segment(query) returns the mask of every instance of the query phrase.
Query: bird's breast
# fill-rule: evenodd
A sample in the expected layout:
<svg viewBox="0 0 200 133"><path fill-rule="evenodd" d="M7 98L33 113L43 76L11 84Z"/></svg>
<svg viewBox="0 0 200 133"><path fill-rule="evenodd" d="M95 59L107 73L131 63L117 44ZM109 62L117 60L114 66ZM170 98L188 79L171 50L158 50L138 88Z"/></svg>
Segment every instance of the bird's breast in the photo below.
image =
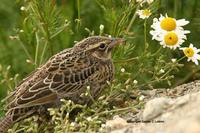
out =
<svg viewBox="0 0 200 133"><path fill-rule="evenodd" d="M114 73L114 66L111 60L110 60L106 62L104 62L99 64L99 79L98 80L106 83L106 81L111 81L113 79Z"/></svg>

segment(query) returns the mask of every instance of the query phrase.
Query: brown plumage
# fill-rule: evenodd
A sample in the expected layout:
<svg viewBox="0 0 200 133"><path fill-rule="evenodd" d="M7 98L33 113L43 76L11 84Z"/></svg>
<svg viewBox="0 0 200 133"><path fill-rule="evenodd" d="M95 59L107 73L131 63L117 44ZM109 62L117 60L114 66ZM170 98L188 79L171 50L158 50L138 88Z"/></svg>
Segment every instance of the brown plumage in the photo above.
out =
<svg viewBox="0 0 200 133"><path fill-rule="evenodd" d="M111 81L113 78L114 70L112 61L111 56L111 52L114 46L118 44L123 42L125 40L118 38L113 38L94 36L85 39L78 43L72 48L66 49L57 54L53 56L43 65L37 69L33 72L26 78L16 87L14 92L10 94L7 107L8 110L4 119L0 123L0 133L6 132L9 127L16 122L35 114L41 114L48 113L47 108L52 107L59 107L61 103L60 102L60 98L69 99L76 103L83 104L87 104L91 99L87 97L80 97L80 95L86 91L86 87L90 86L91 94L94 98L98 97L100 93L105 86L107 81Z"/></svg>

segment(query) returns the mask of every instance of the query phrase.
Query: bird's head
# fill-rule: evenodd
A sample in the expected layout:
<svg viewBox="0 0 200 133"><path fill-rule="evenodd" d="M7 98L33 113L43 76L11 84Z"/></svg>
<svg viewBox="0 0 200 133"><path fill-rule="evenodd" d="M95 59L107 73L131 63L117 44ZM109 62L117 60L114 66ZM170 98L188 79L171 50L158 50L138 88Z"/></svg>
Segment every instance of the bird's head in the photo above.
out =
<svg viewBox="0 0 200 133"><path fill-rule="evenodd" d="M118 46L117 45L125 42L125 40L121 38L113 38L98 36L91 36L93 37L89 37L83 40L75 45L75 49L79 51L79 50L83 50L87 53L90 54L90 55L102 60L106 60L111 59L111 53L114 47Z"/></svg>

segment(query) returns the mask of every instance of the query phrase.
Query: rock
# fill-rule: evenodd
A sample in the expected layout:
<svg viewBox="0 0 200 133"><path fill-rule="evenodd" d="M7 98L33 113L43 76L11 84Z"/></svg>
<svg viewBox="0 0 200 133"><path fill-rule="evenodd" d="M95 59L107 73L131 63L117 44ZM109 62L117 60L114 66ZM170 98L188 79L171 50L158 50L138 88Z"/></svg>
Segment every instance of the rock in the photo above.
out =
<svg viewBox="0 0 200 133"><path fill-rule="evenodd" d="M173 104L173 100L168 98L162 97L160 98L156 98L146 103L145 108L143 112L143 120L146 121L152 120L154 118L161 114L168 108Z"/></svg>
<svg viewBox="0 0 200 133"><path fill-rule="evenodd" d="M130 123L124 127L120 128L116 130L112 130L111 133L200 133L200 83L200 79L199 81L195 81L191 83L182 85L173 89L176 91L170 91L176 93L171 98L170 95L158 98L154 98L146 103L144 110L139 113L142 115L138 115L138 120L143 120L140 122L136 122ZM152 120L148 123L145 123L144 119L145 120Z"/></svg>
<svg viewBox="0 0 200 133"><path fill-rule="evenodd" d="M128 125L127 121L124 119L118 116L114 116L113 119L114 120L108 120L105 125L106 129L109 131L115 129L123 128L124 127Z"/></svg>
<svg viewBox="0 0 200 133"><path fill-rule="evenodd" d="M133 128L121 128L123 129L111 131L110 133L133 133Z"/></svg>

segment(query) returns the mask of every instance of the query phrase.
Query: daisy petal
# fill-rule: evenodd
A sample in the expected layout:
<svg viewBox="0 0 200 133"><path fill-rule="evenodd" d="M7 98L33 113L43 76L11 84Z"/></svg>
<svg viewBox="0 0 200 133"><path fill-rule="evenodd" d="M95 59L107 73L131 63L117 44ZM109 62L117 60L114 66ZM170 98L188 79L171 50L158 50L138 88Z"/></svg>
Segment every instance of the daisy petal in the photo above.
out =
<svg viewBox="0 0 200 133"><path fill-rule="evenodd" d="M185 19L179 19L181 20L177 20L177 24L180 26L184 26L188 24L190 22L185 20Z"/></svg>

